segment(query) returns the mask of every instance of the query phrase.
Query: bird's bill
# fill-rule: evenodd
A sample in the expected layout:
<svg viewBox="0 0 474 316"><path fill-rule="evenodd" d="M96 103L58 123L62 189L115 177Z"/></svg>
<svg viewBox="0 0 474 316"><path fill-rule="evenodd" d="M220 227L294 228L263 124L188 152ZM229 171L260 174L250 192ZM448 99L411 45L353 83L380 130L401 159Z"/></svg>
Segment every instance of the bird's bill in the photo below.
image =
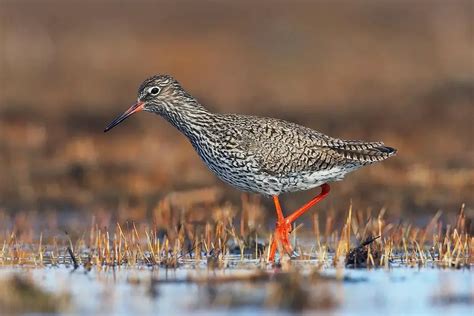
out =
<svg viewBox="0 0 474 316"><path fill-rule="evenodd" d="M104 130L105 133L114 127L119 124L130 116L135 113L143 110L144 108L144 102L137 102L121 115L111 122Z"/></svg>

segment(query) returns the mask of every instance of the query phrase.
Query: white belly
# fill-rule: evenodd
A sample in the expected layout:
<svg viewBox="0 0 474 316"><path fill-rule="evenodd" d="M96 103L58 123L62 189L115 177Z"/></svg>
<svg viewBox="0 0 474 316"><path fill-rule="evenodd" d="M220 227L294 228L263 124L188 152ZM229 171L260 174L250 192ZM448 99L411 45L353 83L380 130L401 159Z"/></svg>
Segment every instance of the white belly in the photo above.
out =
<svg viewBox="0 0 474 316"><path fill-rule="evenodd" d="M291 192L308 190L319 186L325 183L342 180L346 174L359 168L361 166L352 166L343 168L337 167L331 169L292 175L280 178L272 177L262 177L260 180L264 183L266 187L271 188L272 195L276 195L287 192Z"/></svg>

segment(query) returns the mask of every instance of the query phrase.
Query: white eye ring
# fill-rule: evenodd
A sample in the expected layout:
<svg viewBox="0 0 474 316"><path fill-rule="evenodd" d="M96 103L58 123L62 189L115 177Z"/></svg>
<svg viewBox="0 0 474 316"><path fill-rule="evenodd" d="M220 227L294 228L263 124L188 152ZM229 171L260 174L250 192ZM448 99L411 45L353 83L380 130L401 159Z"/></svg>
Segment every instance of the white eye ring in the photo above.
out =
<svg viewBox="0 0 474 316"><path fill-rule="evenodd" d="M152 95L156 95L160 93L161 89L161 88L157 86L152 86L154 87L150 87L148 90L148 93Z"/></svg>

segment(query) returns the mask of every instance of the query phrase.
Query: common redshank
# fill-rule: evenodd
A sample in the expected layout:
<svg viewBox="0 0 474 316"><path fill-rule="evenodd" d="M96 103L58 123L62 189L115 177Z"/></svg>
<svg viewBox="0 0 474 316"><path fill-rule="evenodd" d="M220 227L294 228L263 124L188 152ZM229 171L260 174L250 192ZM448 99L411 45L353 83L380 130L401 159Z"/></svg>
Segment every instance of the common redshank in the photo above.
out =
<svg viewBox="0 0 474 316"><path fill-rule="evenodd" d="M385 146L383 142L368 142L353 140L344 140L330 137L312 129L280 119L234 114L220 114L210 112L192 96L184 90L177 80L168 75L156 75L145 80L138 88L138 101L105 128L105 133L136 112L143 111L155 113L164 118L186 136L207 166L223 181L241 190L262 194L273 198L277 215L276 229L270 247L269 260L274 261L277 249L282 249L290 255L294 254L289 238L292 228L292 223L309 209L327 196L330 190L329 182L341 180L346 174L359 168L385 159L395 154L397 149ZM321 193L290 215L285 217L280 206L279 195L283 193L306 190L321 186Z"/></svg>

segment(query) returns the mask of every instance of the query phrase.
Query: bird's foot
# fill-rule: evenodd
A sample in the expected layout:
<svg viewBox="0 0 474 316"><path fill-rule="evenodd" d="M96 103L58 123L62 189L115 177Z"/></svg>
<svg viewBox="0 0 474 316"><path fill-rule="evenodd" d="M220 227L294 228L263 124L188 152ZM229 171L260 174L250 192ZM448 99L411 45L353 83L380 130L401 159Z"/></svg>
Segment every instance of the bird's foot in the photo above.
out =
<svg viewBox="0 0 474 316"><path fill-rule="evenodd" d="M276 252L279 247L283 249L290 257L295 257L299 255L294 251L289 240L289 236L292 230L291 223L286 219L277 222L276 227L270 248L269 261L274 261L275 256Z"/></svg>

